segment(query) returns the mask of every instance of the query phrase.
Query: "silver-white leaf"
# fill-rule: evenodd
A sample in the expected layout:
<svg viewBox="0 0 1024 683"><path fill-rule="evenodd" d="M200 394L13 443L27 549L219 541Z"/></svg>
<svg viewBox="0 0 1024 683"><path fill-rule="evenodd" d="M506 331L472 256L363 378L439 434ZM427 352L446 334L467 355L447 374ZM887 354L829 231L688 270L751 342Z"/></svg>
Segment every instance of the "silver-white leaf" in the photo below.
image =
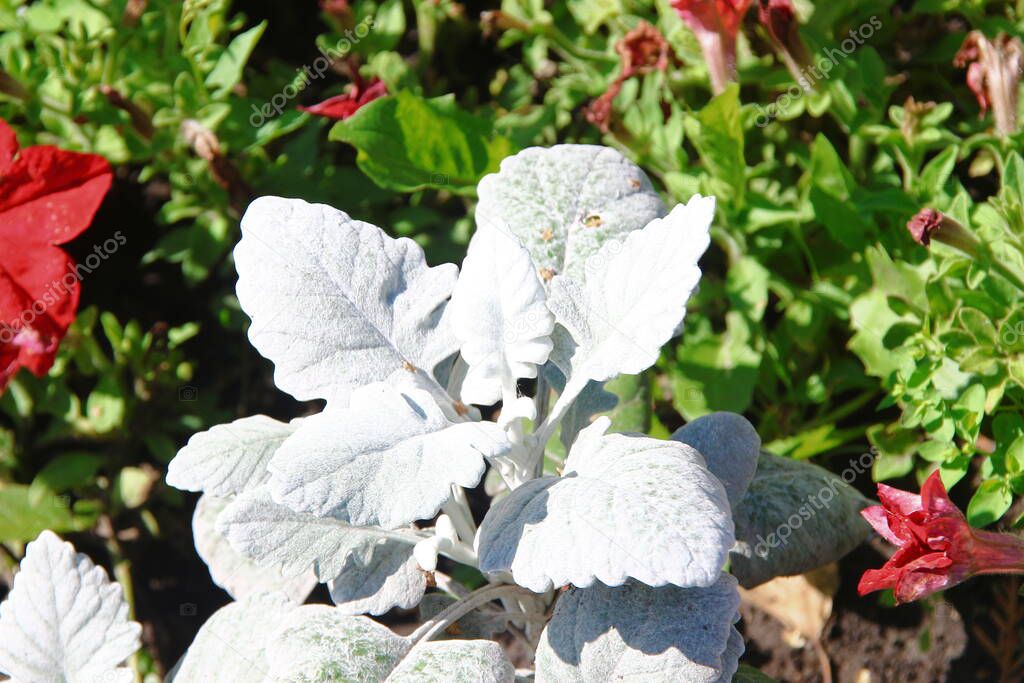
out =
<svg viewBox="0 0 1024 683"><path fill-rule="evenodd" d="M394 634L385 627L367 618L345 615L336 608L320 605L308 605L299 608L289 614L269 638L266 656L270 664L270 680L276 683L328 683L336 681L376 683L384 680L411 645L408 640Z"/></svg>
<svg viewBox="0 0 1024 683"><path fill-rule="evenodd" d="M330 518L323 518L297 512L274 502L267 487L260 487L235 498L218 518L217 528L238 552L262 565L279 565L285 576L301 575L312 569L320 582L327 583L342 573L350 556L384 541L409 545L409 553L420 538L411 532L387 531L382 529L354 527Z"/></svg>
<svg viewBox="0 0 1024 683"><path fill-rule="evenodd" d="M699 259L709 245L709 231L716 200L697 195L687 205L678 205L666 218L654 220L641 230L629 233L622 241L614 240L603 245L598 252L587 259L582 277L557 276L550 282L548 304L559 324L569 332L572 341L554 335L555 345L552 357L577 389L588 380L604 381L620 374L639 374L657 360L661 348L677 332L685 316L687 302L700 280Z"/></svg>
<svg viewBox="0 0 1024 683"><path fill-rule="evenodd" d="M203 491L212 495L222 497L241 493L265 482L268 478L267 465L278 448L297 428L301 420L284 423L262 415L239 419L231 423L218 425L206 431L194 434L168 466L167 482L178 489L197 492Z"/></svg>
<svg viewBox="0 0 1024 683"><path fill-rule="evenodd" d="M589 588L574 588L560 596L551 620L542 635L536 658L536 683L582 683L590 681L631 681L647 683L714 683L730 681L743 650L742 638L733 626L740 601L734 577L722 573L714 584L705 588L650 587L632 581L616 589L598 584Z"/></svg>
<svg viewBox="0 0 1024 683"><path fill-rule="evenodd" d="M641 228L665 213L665 207L642 170L617 151L606 147L585 145L558 145L548 148L531 147L502 161L499 173L486 176L478 186L479 202L475 213L478 229L498 229L516 236L531 254L536 268L547 275L565 274L582 279L584 262L606 242Z"/></svg>
<svg viewBox="0 0 1024 683"><path fill-rule="evenodd" d="M448 309L452 329L460 344L461 355L470 368L462 384L461 397L464 402L488 405L498 402L504 388L514 392L516 379L537 377L537 366L546 362L552 346L550 335L554 326L554 318L545 305L545 291L529 253L511 234L483 225L473 237Z"/></svg>
<svg viewBox="0 0 1024 683"><path fill-rule="evenodd" d="M728 502L722 484L706 469L703 457L691 448L677 442L615 434L604 435L611 421L603 416L580 433L568 456L563 477L543 477L523 484L491 508L481 526L477 542L482 572L510 571L516 583L537 592L569 584L585 588L596 580L612 586L622 585L630 576L650 585L707 586L715 582L735 537Z"/></svg>
<svg viewBox="0 0 1024 683"><path fill-rule="evenodd" d="M255 595L238 602L233 602L218 610L203 624L173 675L168 677L166 683L206 683L226 681L233 683L269 683L277 679L270 678L270 664L265 653L269 637L278 627L286 616L296 610L295 605L282 593Z"/></svg>
<svg viewBox="0 0 1024 683"><path fill-rule="evenodd" d="M741 415L725 412L716 412L697 418L674 432L670 438L693 447L704 456L709 470L722 481L734 510L744 496L756 471L761 444L761 440L754 427Z"/></svg>
<svg viewBox="0 0 1024 683"><path fill-rule="evenodd" d="M296 604L302 604L318 581L311 568L304 573L285 577L281 565L262 565L243 555L233 548L227 538L216 530L217 517L228 505L230 501L204 494L196 504L192 526L196 550L200 557L207 565L214 583L224 589L237 601L252 595L280 591Z"/></svg>
<svg viewBox="0 0 1024 683"><path fill-rule="evenodd" d="M408 543L383 538L372 544L366 544L352 552L338 576L331 580L329 585L331 597L340 612L351 615L366 614L381 615L396 607L403 609L415 607L423 597L426 589L427 577L418 565L413 555L413 546Z"/></svg>
<svg viewBox="0 0 1024 683"><path fill-rule="evenodd" d="M275 500L297 511L337 519L354 525L396 528L417 520L431 518L452 495L451 485L473 488L485 472L485 457L497 457L511 448L503 430L494 423L452 422L428 393L417 388L397 388L385 383L376 383L356 390L350 408L330 410L306 419L300 427L280 448L270 462L270 488Z"/></svg>
<svg viewBox="0 0 1024 683"><path fill-rule="evenodd" d="M429 372L458 347L441 318L457 277L456 265L427 266L422 249L409 238L392 239L376 226L356 220L331 207L292 199L264 196L251 203L242 220L242 239L233 251L239 276L237 292L240 305L253 321L248 334L253 347L275 364L275 384L301 401L322 397L334 405L345 406L353 389L385 378L408 363Z"/></svg>
<svg viewBox="0 0 1024 683"><path fill-rule="evenodd" d="M498 643L487 640L448 640L422 643L409 653L386 679L386 683L512 683L515 678L515 670Z"/></svg>
<svg viewBox="0 0 1024 683"><path fill-rule="evenodd" d="M35 541L29 543L7 599L0 606L0 673L9 675L14 683L91 683L102 680L118 683L130 683L135 676L129 668L120 665L140 647L141 625L128 619L128 607L119 584L109 581L105 571L50 531L43 531Z"/></svg>

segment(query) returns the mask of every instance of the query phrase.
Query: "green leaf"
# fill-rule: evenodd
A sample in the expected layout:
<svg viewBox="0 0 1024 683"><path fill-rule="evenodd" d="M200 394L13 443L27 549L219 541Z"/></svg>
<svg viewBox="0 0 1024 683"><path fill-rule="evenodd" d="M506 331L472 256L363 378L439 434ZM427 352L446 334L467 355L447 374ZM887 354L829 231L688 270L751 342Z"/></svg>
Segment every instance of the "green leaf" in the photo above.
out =
<svg viewBox="0 0 1024 683"><path fill-rule="evenodd" d="M47 494L52 494L75 488L90 483L94 475L102 465L103 460L101 456L89 453L67 453L59 456L47 464L34 478L29 488L29 499L32 504L39 504Z"/></svg>
<svg viewBox="0 0 1024 683"><path fill-rule="evenodd" d="M235 37L220 56L205 80L205 85L219 93L223 93L235 86L241 79L244 68L253 50L267 27L267 20Z"/></svg>
<svg viewBox="0 0 1024 683"><path fill-rule="evenodd" d="M69 508L67 498L60 496L45 496L40 502L34 503L30 500L29 487L11 484L0 489L0 542L16 541L21 542L33 540L44 530L49 529L57 533L78 530L79 526Z"/></svg>
<svg viewBox="0 0 1024 683"><path fill-rule="evenodd" d="M608 414L612 421L609 432L628 433L648 433L651 427L653 411L650 388L650 378L645 374L640 375L621 375L606 383L604 388L618 397L618 402L615 408Z"/></svg>
<svg viewBox="0 0 1024 683"><path fill-rule="evenodd" d="M452 96L430 99L425 99L407 92L399 92L396 96L379 99L362 108L353 116L336 124L331 131L329 139L350 143L358 149L357 161L361 169L381 187L406 192L431 187L472 195L478 181L486 174L497 171L500 161L516 151L510 141L494 133L492 124L458 108Z"/></svg>
<svg viewBox="0 0 1024 683"><path fill-rule="evenodd" d="M1011 443L1006 452L1005 461L1007 471L1013 474L1024 472L1024 436L1019 436Z"/></svg>
<svg viewBox="0 0 1024 683"><path fill-rule="evenodd" d="M968 522L974 527L984 527L1000 519L1009 508L1012 503L1012 493L1002 480L990 479L981 484L968 504L967 513Z"/></svg>
<svg viewBox="0 0 1024 683"><path fill-rule="evenodd" d="M123 391L114 373L107 373L100 380L96 387L89 395L86 405L86 417L92 430L98 434L106 434L118 428L123 424L126 412L126 402Z"/></svg>
<svg viewBox="0 0 1024 683"><path fill-rule="evenodd" d="M749 665L741 663L732 679L732 683L777 683L777 681L764 673Z"/></svg>
<svg viewBox="0 0 1024 683"><path fill-rule="evenodd" d="M732 201L737 209L743 205L746 185L746 164L744 156L744 138L738 85L733 83L723 92L711 100L697 115L699 130L691 136L705 165L716 183L712 183L716 194L720 199Z"/></svg>
<svg viewBox="0 0 1024 683"><path fill-rule="evenodd" d="M952 173L955 166L959 149L956 145L951 145L943 150L924 167L918 179L918 186L925 197L934 197L940 195L944 186Z"/></svg>
<svg viewBox="0 0 1024 683"><path fill-rule="evenodd" d="M691 420L713 411L743 412L751 403L763 354L751 344L751 324L737 312L731 310L726 316L726 330L723 334L703 337L684 336L684 341L677 349L676 361L670 368L674 407L684 417Z"/></svg>

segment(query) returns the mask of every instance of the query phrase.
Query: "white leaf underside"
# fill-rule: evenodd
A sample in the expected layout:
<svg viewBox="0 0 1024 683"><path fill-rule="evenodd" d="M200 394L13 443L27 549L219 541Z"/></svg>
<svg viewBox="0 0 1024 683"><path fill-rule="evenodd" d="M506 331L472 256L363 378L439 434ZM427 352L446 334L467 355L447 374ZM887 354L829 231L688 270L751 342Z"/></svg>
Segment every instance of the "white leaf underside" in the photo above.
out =
<svg viewBox="0 0 1024 683"><path fill-rule="evenodd" d="M632 581L616 589L598 584L589 588L574 588L560 597L551 620L545 629L537 653L536 683L583 683L587 681L631 681L635 683L728 683L735 672L743 649L743 639L733 625L738 617L739 598L735 579L727 574L721 574L713 585L704 588L650 587Z"/></svg>
<svg viewBox="0 0 1024 683"><path fill-rule="evenodd" d="M196 551L209 568L212 580L231 595L237 601L256 594L279 591L297 604L302 604L318 581L311 569L297 576L285 576L280 565L261 565L235 550L227 539L216 530L216 522L219 515L231 501L204 494L197 503L193 517L192 527Z"/></svg>
<svg viewBox="0 0 1024 683"><path fill-rule="evenodd" d="M510 571L516 583L539 593L563 585L589 586L596 580L615 587L632 577L650 585L706 586L716 581L734 537L728 502L722 485L706 468L702 456L693 449L675 442L613 434L602 435L611 422L604 416L580 433L567 458L564 477L543 477L525 483L491 508L482 524L478 538L480 569L486 572Z"/></svg>
<svg viewBox="0 0 1024 683"><path fill-rule="evenodd" d="M354 527L330 518L323 518L297 512L274 502L267 487L260 487L244 494L233 500L217 519L217 528L238 552L260 564L280 565L285 576L300 575L312 568L320 582L326 583L340 576L353 553L368 553L368 549L383 542L407 545L410 555L415 544L422 537L410 531L388 531L378 528Z"/></svg>
<svg viewBox="0 0 1024 683"><path fill-rule="evenodd" d="M193 435L169 465L166 480L170 485L183 490L208 493L220 497L238 494L264 483L269 477L267 466L277 449L299 426L301 418L286 424L260 414L220 425Z"/></svg>
<svg viewBox="0 0 1024 683"><path fill-rule="evenodd" d="M678 205L667 217L653 221L641 230L630 233L621 241L608 242L586 261L582 277L555 277L550 284L548 305L564 330L554 332L552 359L575 386L579 387L588 380L604 381L621 374L638 374L657 361L660 350L677 332L685 316L686 304L702 276L697 262L709 244L709 230L714 211L714 198L695 197L686 205Z"/></svg>
<svg viewBox="0 0 1024 683"><path fill-rule="evenodd" d="M381 230L328 206L275 197L262 197L251 203L242 220L242 239L233 251L239 278L237 290L240 305L253 321L248 334L253 347L275 364L275 384L301 401L322 397L335 406L345 406L353 389L385 378L408 363L429 372L458 348L443 319L443 310L457 278L457 267L451 264L428 268L421 248L409 238L391 239Z"/></svg>
<svg viewBox="0 0 1024 683"><path fill-rule="evenodd" d="M128 607L119 584L109 581L105 571L50 531L43 531L37 539L29 544L7 599L0 606L0 673L8 674L15 683L92 683L96 681L131 682L133 671L120 665L140 647L141 625L128 619Z"/></svg>
<svg viewBox="0 0 1024 683"><path fill-rule="evenodd" d="M388 539L381 539L372 545L368 544L352 553L337 577L330 581L330 596L341 613L353 615L366 614L381 615L394 608L409 609L416 606L423 597L427 586L427 578L413 557L413 545Z"/></svg>
<svg viewBox="0 0 1024 683"><path fill-rule="evenodd" d="M558 145L548 148L530 148L502 161L499 173L486 176L478 186L479 202L475 213L478 228L498 229L516 236L532 255L535 268L550 275L564 274L581 278L584 261L609 240L638 229L665 213L665 207L642 170L614 149L590 145Z"/></svg>
<svg viewBox="0 0 1024 683"><path fill-rule="evenodd" d="M281 593L255 595L238 602L234 602L218 610L203 624L173 675L168 677L167 683L211 683L215 682L248 683L271 683L270 664L265 653L268 639L287 615L293 613L297 607Z"/></svg>
<svg viewBox="0 0 1024 683"><path fill-rule="evenodd" d="M462 386L462 401L486 405L497 402L504 388L513 387L516 379L537 377L537 366L545 362L551 349L550 335L555 321L545 305L545 291L528 252L513 235L484 226L473 237L448 309L453 332L459 341L462 356L470 368Z"/></svg>
<svg viewBox="0 0 1024 683"><path fill-rule="evenodd" d="M452 422L428 393L417 388L376 383L355 391L351 408L328 411L306 419L300 428L286 441L272 458L270 488L275 500L297 511L337 519L354 525L397 528L416 520L432 518L452 494L451 485L473 488L486 470L484 458L501 456L511 448L502 429L493 423Z"/></svg>

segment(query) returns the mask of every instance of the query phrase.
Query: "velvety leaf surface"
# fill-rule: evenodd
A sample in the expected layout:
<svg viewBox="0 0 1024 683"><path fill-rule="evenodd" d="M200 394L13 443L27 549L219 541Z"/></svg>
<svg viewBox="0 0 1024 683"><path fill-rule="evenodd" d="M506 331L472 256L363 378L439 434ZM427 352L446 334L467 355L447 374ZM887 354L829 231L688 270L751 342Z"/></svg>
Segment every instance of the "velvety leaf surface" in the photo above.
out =
<svg viewBox="0 0 1024 683"><path fill-rule="evenodd" d="M656 219L642 229L628 234L623 241L609 241L586 261L582 277L556 277L551 281L548 303L558 323L571 334L571 344L556 335L552 358L573 385L579 385L588 380L604 381L620 374L639 374L657 360L661 348L677 331L685 316L687 302L699 281L701 273L697 263L709 244L708 232L714 212L714 199L696 196L686 205L678 205L665 219Z"/></svg>
<svg viewBox="0 0 1024 683"><path fill-rule="evenodd" d="M382 230L328 206L274 197L262 197L251 203L242 220L242 239L233 252L239 276L237 291L240 304L253 321L248 335L256 350L275 363L275 384L300 400L322 398L344 407L353 389L387 377L408 364L429 371L458 348L442 321L442 312L457 278L457 268L450 264L429 269L421 248L410 239L391 239Z"/></svg>
<svg viewBox="0 0 1024 683"><path fill-rule="evenodd" d="M513 388L516 379L537 377L537 365L545 363L551 348L550 336L555 321L545 305L545 291L528 252L514 236L497 228L482 226L473 237L448 309L453 332L460 342L461 355L470 367L461 391L464 402L488 405L497 402L504 388Z"/></svg>
<svg viewBox="0 0 1024 683"><path fill-rule="evenodd" d="M801 574L838 559L865 540L871 531L858 512L871 503L836 475L815 465L761 452L756 474L734 514L738 546L730 553L731 571L745 588L753 587L778 576Z"/></svg>
<svg viewBox="0 0 1024 683"><path fill-rule="evenodd" d="M180 490L201 491L220 497L242 493L263 483L269 478L267 467L271 458L287 437L298 428L300 420L284 423L262 415L256 415L220 425L193 435L168 466L167 482Z"/></svg>
<svg viewBox="0 0 1024 683"><path fill-rule="evenodd" d="M671 438L692 447L704 456L708 469L722 482L733 508L742 500L755 473L762 441L753 426L743 416L733 413L713 413L692 421L672 434Z"/></svg>
<svg viewBox="0 0 1024 683"><path fill-rule="evenodd" d="M230 501L205 494L198 501L193 515L192 528L196 552L207 565L214 583L226 591L237 601L252 595L280 591L296 604L302 604L317 583L313 570L294 576L285 576L280 565L261 565L243 555L233 548L230 543L216 528L216 522L219 515L227 506Z"/></svg>
<svg viewBox="0 0 1024 683"><path fill-rule="evenodd" d="M235 498L218 518L217 528L239 552L261 564L280 564L286 576L300 575L312 568L320 582L326 583L341 574L352 554L366 549L384 541L408 545L409 554L419 537L412 533L351 526L339 521L296 512L274 502L267 487L260 487Z"/></svg>
<svg viewBox="0 0 1024 683"><path fill-rule="evenodd" d="M622 680L673 683L680 681L691 683L729 681L743 651L742 638L733 626L739 605L735 578L721 573L716 582L705 588L651 587L632 581L614 588L597 584L588 588L574 588L560 596L551 620L543 633L537 653L537 683L563 683Z"/></svg>
<svg viewBox="0 0 1024 683"><path fill-rule="evenodd" d="M0 672L21 683L85 683L97 680L127 683L133 680L133 671L120 665L140 647L141 625L128 619L128 605L118 584L110 582L105 571L50 531L44 531L36 540L29 544L6 600L0 606Z"/></svg>
<svg viewBox="0 0 1024 683"><path fill-rule="evenodd" d="M665 207L642 170L614 149L588 145L557 145L549 148L530 148L502 161L500 172L486 177L479 183L476 219L479 228L500 229L515 235L529 251L537 268L549 276L563 274L582 279L585 261L607 241L643 227L665 213Z"/></svg>
<svg viewBox="0 0 1024 683"><path fill-rule="evenodd" d="M501 455L511 447L502 429L492 422L452 422L429 393L418 388L377 383L355 391L351 408L330 410L306 419L300 427L277 451L270 463L270 489L275 500L296 511L333 518L350 524L396 528L416 520L432 518L452 494L451 485L473 488L486 470L484 458Z"/></svg>
<svg viewBox="0 0 1024 683"><path fill-rule="evenodd" d="M544 477L526 482L490 509L477 537L481 571L511 571L516 583L538 592L569 584L584 587L598 581L617 587L630 576L650 585L706 586L715 582L734 537L727 498L721 483L705 468L703 457L693 449L677 442L604 433L610 420L604 416L580 433L570 452L563 477Z"/></svg>

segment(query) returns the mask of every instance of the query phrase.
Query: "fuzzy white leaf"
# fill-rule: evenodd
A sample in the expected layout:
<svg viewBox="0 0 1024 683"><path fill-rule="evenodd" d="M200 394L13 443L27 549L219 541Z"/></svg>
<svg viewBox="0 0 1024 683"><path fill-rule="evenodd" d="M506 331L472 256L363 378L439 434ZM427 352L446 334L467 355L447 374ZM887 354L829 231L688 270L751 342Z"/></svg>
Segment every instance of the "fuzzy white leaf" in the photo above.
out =
<svg viewBox="0 0 1024 683"><path fill-rule="evenodd" d="M709 470L722 481L733 509L737 507L754 477L760 452L761 440L754 427L741 415L725 412L717 412L700 417L674 432L670 438L693 447L704 456Z"/></svg>
<svg viewBox="0 0 1024 683"><path fill-rule="evenodd" d="M231 603L215 612L201 627L173 676L169 676L166 683L206 683L226 681L233 683L269 683L277 679L269 678L270 664L265 653L269 635L275 631L286 616L296 610L295 605L282 593L255 595L238 602Z"/></svg>
<svg viewBox="0 0 1024 683"><path fill-rule="evenodd" d="M426 574L421 570L413 556L413 546L407 543L381 538L374 545L367 544L353 551L338 576L329 583L331 598L341 613L354 615L367 613L380 616L395 607L406 609L416 606L423 597L426 589Z"/></svg>
<svg viewBox="0 0 1024 683"><path fill-rule="evenodd" d="M546 294L529 253L513 236L498 229L484 226L473 237L448 309L453 332L460 343L461 353L470 368L462 386L462 401L486 405L497 402L504 388L513 387L516 379L537 377L537 365L545 363L552 347L550 336L554 326L554 318L545 305Z"/></svg>
<svg viewBox="0 0 1024 683"><path fill-rule="evenodd" d="M687 205L678 205L665 219L656 219L641 230L630 233L624 240L609 242L587 260L582 277L557 277L550 283L548 303L558 323L570 333L572 340L560 343L557 333L552 358L577 388L588 380L605 381L619 374L639 374L657 360L661 347L676 333L685 316L687 301L699 282L701 273L697 263L709 244L709 230L715 207L715 198L695 196Z"/></svg>
<svg viewBox="0 0 1024 683"><path fill-rule="evenodd" d="M499 173L486 176L478 186L479 202L476 211L476 222L480 229L497 229L515 235L531 254L536 268L547 275L564 274L581 278L585 260L609 240L641 228L665 213L665 207L642 170L617 151L606 147L585 145L559 145L548 148L530 148L502 161Z"/></svg>
<svg viewBox="0 0 1024 683"><path fill-rule="evenodd" d="M730 681L743 650L742 638L733 626L739 604L735 578L722 573L713 585L705 588L651 587L634 582L615 588L599 585L572 589L560 597L551 620L545 629L537 653L536 683L582 683L586 681L634 681L648 683L714 683Z"/></svg>
<svg viewBox="0 0 1024 683"><path fill-rule="evenodd" d="M300 400L320 398L344 407L353 389L385 378L408 362L429 372L458 348L442 320L444 307L457 278L457 269L452 263L429 269L421 248L409 238L391 239L381 230L328 206L275 197L262 197L251 203L242 220L242 239L233 252L239 276L237 291L240 304L252 321L248 337L257 350L275 364L275 384Z"/></svg>
<svg viewBox="0 0 1024 683"><path fill-rule="evenodd" d="M182 490L208 493L215 496L223 497L241 493L265 482L268 478L267 465L273 455L286 438L296 430L301 420L284 423L262 415L239 419L193 435L168 466L167 483Z"/></svg>
<svg viewBox="0 0 1024 683"><path fill-rule="evenodd" d="M630 576L650 585L706 586L715 582L735 537L728 502L722 484L706 469L703 457L691 448L677 442L615 434L604 435L611 421L603 416L580 433L568 456L563 477L544 477L527 482L491 508L481 526L478 541L480 569L486 572L511 571L515 582L539 593L568 583L585 588L597 580L612 586L622 585Z"/></svg>
<svg viewBox="0 0 1024 683"><path fill-rule="evenodd" d="M50 531L44 531L28 547L7 599L0 606L0 672L11 677L13 683L92 683L96 681L131 682L133 671L120 665L140 647L141 625L128 619L128 607L119 584L109 581L106 572Z"/></svg>
<svg viewBox="0 0 1024 683"><path fill-rule="evenodd" d="M354 527L330 518L323 518L297 512L274 502L267 487L260 487L239 496L230 503L217 519L217 528L238 552L262 565L279 565L286 576L301 575L312 568L320 582L327 583L341 574L352 553L361 552L384 541L408 545L409 553L420 537L410 532L386 531L381 529Z"/></svg>
<svg viewBox="0 0 1024 683"><path fill-rule="evenodd" d="M497 643L485 640L449 640L424 643L408 654L386 679L386 683L512 683L515 678L515 670Z"/></svg>
<svg viewBox="0 0 1024 683"><path fill-rule="evenodd" d="M280 627L269 639L266 655L271 667L269 680L279 683L328 683L336 681L371 682L383 681L410 646L409 641L392 633L385 627L365 617L348 616L335 608L322 605L307 605L297 609L286 617Z"/></svg>
<svg viewBox="0 0 1024 683"><path fill-rule="evenodd" d="M270 486L274 499L296 511L334 518L354 525L396 528L416 520L432 518L451 495L452 484L469 488L477 485L485 469L484 457L497 457L511 448L502 429L493 423L452 422L428 393L417 388L397 388L384 383L376 383L355 391L350 409L329 410L305 420L302 426L283 444L270 462Z"/></svg>
<svg viewBox="0 0 1024 683"><path fill-rule="evenodd" d="M304 573L294 576L285 576L280 565L261 565L243 555L233 548L227 538L217 531L216 524L218 516L230 502L204 493L196 504L192 526L196 550L200 557L207 565L214 583L221 587L238 601L251 595L280 591L297 604L301 604L316 585L317 580L311 568Z"/></svg>

